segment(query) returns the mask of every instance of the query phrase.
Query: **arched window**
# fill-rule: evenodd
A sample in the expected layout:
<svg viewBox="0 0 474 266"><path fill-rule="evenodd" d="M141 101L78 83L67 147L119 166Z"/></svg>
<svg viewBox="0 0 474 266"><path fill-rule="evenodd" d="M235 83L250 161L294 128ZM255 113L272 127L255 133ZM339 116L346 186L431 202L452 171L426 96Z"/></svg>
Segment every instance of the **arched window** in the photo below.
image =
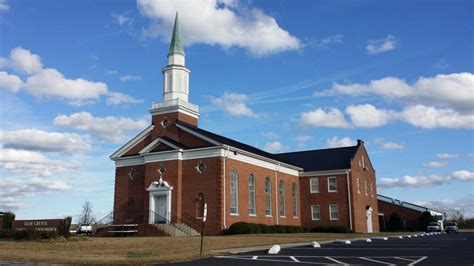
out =
<svg viewBox="0 0 474 266"><path fill-rule="evenodd" d="M285 192L285 185L283 180L280 180L279 185L279 199L280 215L281 217L285 217L286 216L286 212L285 197L286 199Z"/></svg>
<svg viewBox="0 0 474 266"><path fill-rule="evenodd" d="M238 175L236 170L235 169L231 171L230 182L230 213L233 214L238 214Z"/></svg>
<svg viewBox="0 0 474 266"><path fill-rule="evenodd" d="M292 203L293 213L293 217L298 217L298 209L297 194L297 190L296 185L294 182L292 185Z"/></svg>
<svg viewBox="0 0 474 266"><path fill-rule="evenodd" d="M248 184L248 190L249 196L248 211L249 215L256 215L255 196L255 176L252 174L249 175Z"/></svg>
<svg viewBox="0 0 474 266"><path fill-rule="evenodd" d="M271 216L272 215L271 200L271 190L272 192L271 186L271 182L269 177L266 177L265 180L265 215Z"/></svg>

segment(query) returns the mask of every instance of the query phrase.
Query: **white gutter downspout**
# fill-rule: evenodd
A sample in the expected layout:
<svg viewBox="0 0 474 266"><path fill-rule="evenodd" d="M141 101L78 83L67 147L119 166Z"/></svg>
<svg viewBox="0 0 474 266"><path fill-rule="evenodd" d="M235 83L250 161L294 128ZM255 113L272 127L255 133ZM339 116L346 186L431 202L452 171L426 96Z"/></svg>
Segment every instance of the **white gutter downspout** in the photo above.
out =
<svg viewBox="0 0 474 266"><path fill-rule="evenodd" d="M224 157L223 172L223 199L223 221L224 229L227 229L226 222L226 160L229 155L229 148L227 145L227 148L226 153Z"/></svg>
<svg viewBox="0 0 474 266"><path fill-rule="evenodd" d="M349 176L350 170L346 170L346 180L347 184L348 198L349 216L350 230L353 231L352 220L352 213L351 200L351 196L349 180Z"/></svg>
<svg viewBox="0 0 474 266"><path fill-rule="evenodd" d="M274 176L275 182L275 203L276 209L275 208L276 223L278 226L279 222L279 214L280 216L278 205L278 201L279 197L278 192L277 172L278 172L280 167L280 163L278 163L277 167L276 167Z"/></svg>

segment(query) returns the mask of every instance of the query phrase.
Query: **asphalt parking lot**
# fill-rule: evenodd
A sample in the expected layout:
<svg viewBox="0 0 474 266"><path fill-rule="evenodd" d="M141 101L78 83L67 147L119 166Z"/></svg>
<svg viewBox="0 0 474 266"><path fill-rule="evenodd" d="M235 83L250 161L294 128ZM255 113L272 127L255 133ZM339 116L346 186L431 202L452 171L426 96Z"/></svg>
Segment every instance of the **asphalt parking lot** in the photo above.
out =
<svg viewBox="0 0 474 266"><path fill-rule="evenodd" d="M232 255L221 256L205 259L173 264L174 265L224 265L228 266L235 265L281 265L290 263L295 264L338 265L350 265L354 264L365 265L474 265L474 233L452 233L450 234L439 234L433 235L419 234L404 238L391 237L386 240L380 239L371 239L372 243L364 240L351 241L351 244L337 243L322 244L320 248L314 248L309 245L281 249L277 255L269 255L266 250L243 253Z"/></svg>

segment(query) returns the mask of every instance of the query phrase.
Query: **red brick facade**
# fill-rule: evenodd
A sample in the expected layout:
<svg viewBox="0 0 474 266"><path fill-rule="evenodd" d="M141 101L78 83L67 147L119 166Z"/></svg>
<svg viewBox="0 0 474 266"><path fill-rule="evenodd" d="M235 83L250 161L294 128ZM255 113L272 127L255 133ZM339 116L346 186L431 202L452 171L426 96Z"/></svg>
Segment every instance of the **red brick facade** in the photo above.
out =
<svg viewBox="0 0 474 266"><path fill-rule="evenodd" d="M392 214L395 213L399 214L401 219L402 224L401 225L403 230L417 230L419 225L420 217L423 211L416 210L402 206L402 205L394 203L390 203L382 200L378 200L379 213L381 217L380 221L381 225L380 224L381 230L385 231L389 229L389 221Z"/></svg>

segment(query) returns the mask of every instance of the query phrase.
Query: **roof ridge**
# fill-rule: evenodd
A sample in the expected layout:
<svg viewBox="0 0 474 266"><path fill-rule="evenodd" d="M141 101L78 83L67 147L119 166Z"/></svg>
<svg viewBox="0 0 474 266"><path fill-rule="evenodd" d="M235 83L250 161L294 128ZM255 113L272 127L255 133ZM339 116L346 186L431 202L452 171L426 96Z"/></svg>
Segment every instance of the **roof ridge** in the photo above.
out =
<svg viewBox="0 0 474 266"><path fill-rule="evenodd" d="M288 152L274 154L277 155L287 154L298 153L312 152L316 151L333 150L341 149L356 148L359 146L357 145L353 146L347 146L343 147L327 148L320 149L306 150L300 151Z"/></svg>

